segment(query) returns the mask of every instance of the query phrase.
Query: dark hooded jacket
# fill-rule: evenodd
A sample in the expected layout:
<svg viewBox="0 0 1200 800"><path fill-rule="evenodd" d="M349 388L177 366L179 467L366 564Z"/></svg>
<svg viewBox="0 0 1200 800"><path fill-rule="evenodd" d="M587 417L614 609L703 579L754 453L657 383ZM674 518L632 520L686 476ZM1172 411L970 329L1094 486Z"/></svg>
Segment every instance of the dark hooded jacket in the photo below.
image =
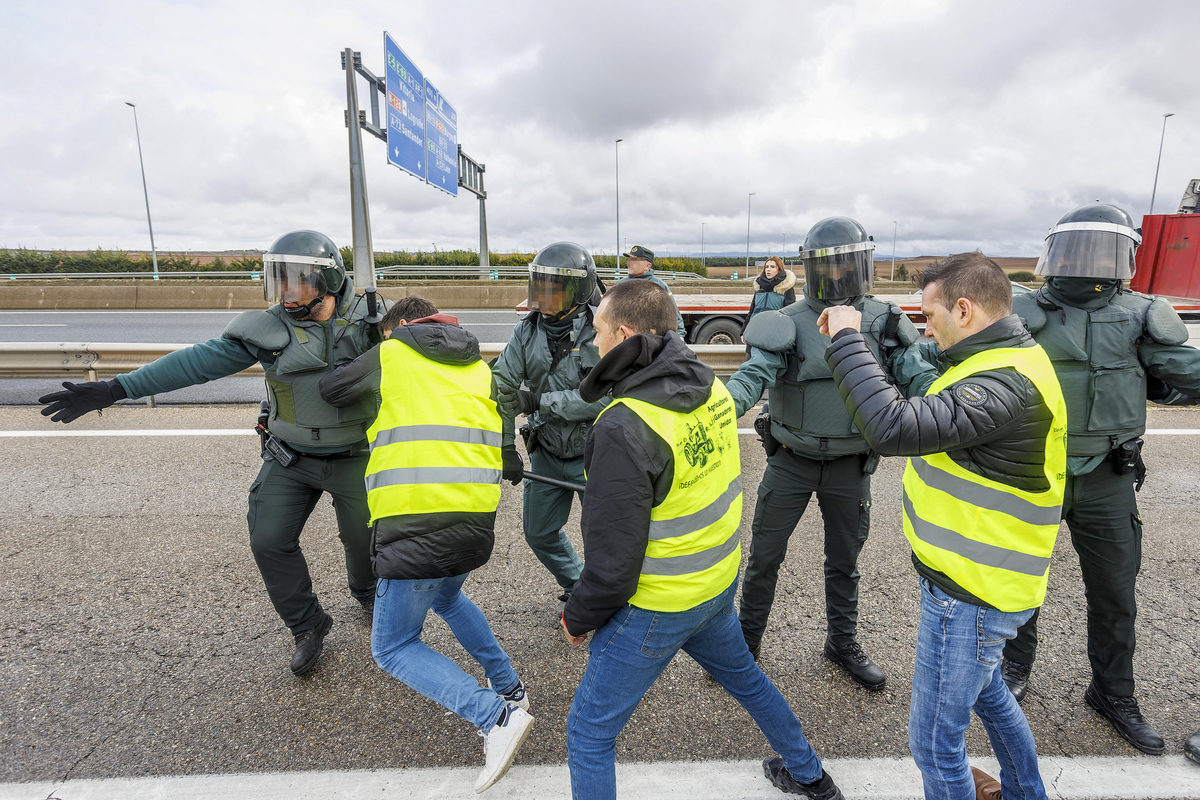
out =
<svg viewBox="0 0 1200 800"><path fill-rule="evenodd" d="M376 520L372 536L371 554L374 573L379 578L408 580L456 576L480 567L489 560L494 544L495 512L466 512L447 510L439 513L390 516ZM464 366L480 361L479 344L475 336L459 326L455 317L442 313L396 328L390 336L432 361L453 366ZM340 407L354 404L367 393L374 394L377 410L381 402L380 389L381 373L380 348L376 346L358 358L323 377L320 383L321 396L329 404Z"/></svg>
<svg viewBox="0 0 1200 800"><path fill-rule="evenodd" d="M884 455L915 456L945 452L962 467L987 479L1035 493L1050 489L1044 474L1045 442L1054 417L1033 382L1012 368L979 372L932 395L905 399L889 381L859 331L842 330L833 337L825 358L853 420L872 449ZM938 359L940 373L978 353L997 348L1033 347L1036 343L1016 315L1010 315L945 350ZM917 570L953 597L981 606L989 605L965 590L942 573L928 567L913 557ZM958 392L962 386L972 386L972 392Z"/></svg>
<svg viewBox="0 0 1200 800"><path fill-rule="evenodd" d="M672 485L674 465L671 446L657 434L628 406L618 405L602 413L590 431L584 455L588 479L581 520L585 566L564 611L567 631L578 636L600 627L635 594L648 542L651 509L664 501ZM630 397L673 411L690 412L708 401L714 377L713 370L700 361L674 331L662 336L639 334L614 347L581 383L580 392L585 401L592 402L611 394L612 398Z"/></svg>

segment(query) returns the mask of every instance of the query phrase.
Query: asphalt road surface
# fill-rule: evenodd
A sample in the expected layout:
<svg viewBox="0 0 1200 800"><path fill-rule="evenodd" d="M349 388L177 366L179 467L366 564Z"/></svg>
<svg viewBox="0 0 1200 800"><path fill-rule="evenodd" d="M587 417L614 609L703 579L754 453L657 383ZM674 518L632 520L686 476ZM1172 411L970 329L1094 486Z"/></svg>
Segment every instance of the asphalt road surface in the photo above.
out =
<svg viewBox="0 0 1200 800"><path fill-rule="evenodd" d="M269 604L246 542L246 492L261 464L254 436L2 437L7 466L0 510L0 782L216 773L480 766L480 743L471 726L387 676L371 661L369 620L348 595L331 505L320 502L302 540L318 592L336 622L317 670L300 680L287 670L293 643ZM916 578L900 526L899 459L885 459L874 479L873 527L861 559L860 643L889 676L886 690L867 693L825 659L820 512L813 502L794 535L762 652L762 666L794 707L819 755L834 758L909 758L906 729L919 607ZM1147 436L1150 477L1140 496L1146 535L1139 594L1138 697L1174 755L1200 723L1200 694L1196 691L1197 633L1200 617L1200 559L1195 535L1200 435L1157 433ZM520 491L505 483L493 559L469 578L465 590L484 611L529 690L538 724L516 760L519 765L561 765L566 759L565 721L588 651L565 643L554 618L556 586L525 545L520 530ZM1043 639L1024 708L1044 756L1130 756L1134 753L1082 699L1089 680L1080 571L1064 527L1060 536L1040 625ZM755 758L771 754L767 741L737 704L681 654L651 689L618 742L619 762ZM254 420L252 407L129 408L89 416L67 429L246 429ZM753 436L741 437L746 494L741 531L744 556L764 457ZM482 675L439 619L430 615L425 639L482 680ZM0 408L0 431L61 431L27 408ZM1154 409L1151 430L1200 430L1200 409ZM972 755L991 755L978 721L967 734ZM567 529L579 547L577 516Z"/></svg>
<svg viewBox="0 0 1200 800"><path fill-rule="evenodd" d="M0 342L58 342L193 343L219 337L226 326L241 311L2 311L0 315ZM266 398L262 378L234 378L230 377L156 396L155 401L162 404L251 403ZM520 315L512 310L446 310L453 315L482 342L507 342ZM36 403L36 398L60 388L61 379L25 380L0 379L0 405L24 405ZM126 402L132 405L145 405L144 400Z"/></svg>

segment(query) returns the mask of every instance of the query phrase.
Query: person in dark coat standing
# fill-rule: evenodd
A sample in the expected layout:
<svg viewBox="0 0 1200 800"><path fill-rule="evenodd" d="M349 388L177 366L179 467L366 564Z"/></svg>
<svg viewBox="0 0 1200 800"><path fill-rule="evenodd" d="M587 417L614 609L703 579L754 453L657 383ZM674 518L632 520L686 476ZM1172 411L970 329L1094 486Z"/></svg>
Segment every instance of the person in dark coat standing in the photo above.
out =
<svg viewBox="0 0 1200 800"><path fill-rule="evenodd" d="M321 397L336 408L378 398L378 413L367 434L371 451L365 478L372 530L372 567L378 580L372 630L372 654L380 667L417 692L449 709L476 727L483 737L486 763L475 784L476 793L484 791L505 774L533 724L525 689L481 611L461 590L470 571L487 564L493 548L496 510L500 499L502 428L491 371L481 359L478 340L422 297L409 296L392 307L380 324L387 339L354 361L321 378ZM424 644L419 637L430 609L448 624L457 640L482 667L488 680L486 689L449 658Z"/></svg>
<svg viewBox="0 0 1200 800"><path fill-rule="evenodd" d="M755 290L746 324L758 313L769 310L778 310L796 302L794 287L797 279L795 273L786 269L782 259L773 255L766 260L762 271L755 281ZM750 355L750 346L747 344L747 354Z"/></svg>

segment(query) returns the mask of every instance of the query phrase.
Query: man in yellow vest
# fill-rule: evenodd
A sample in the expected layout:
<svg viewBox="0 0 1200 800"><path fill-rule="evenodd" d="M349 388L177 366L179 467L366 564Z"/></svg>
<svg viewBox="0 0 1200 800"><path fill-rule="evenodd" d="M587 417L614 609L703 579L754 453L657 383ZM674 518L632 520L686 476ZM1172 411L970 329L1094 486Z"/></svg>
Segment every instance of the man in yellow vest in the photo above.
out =
<svg viewBox="0 0 1200 800"><path fill-rule="evenodd" d="M1066 407L1051 361L1011 310L1012 294L1006 275L995 262L976 252L954 255L928 268L921 277L926 331L938 347L941 374L922 397L905 400L890 382L859 331L858 311L846 306L830 307L818 322L832 340L825 357L854 422L872 448L883 455L909 455L903 482L904 527L921 583L921 608L909 725L909 746L922 773L926 799L957 800L970 797L1003 797L1045 798L1033 737L1023 712L1000 677L1003 646L1042 603L1064 495L1066 454ZM1000 782L969 766L964 738L973 709L983 722L1001 766Z"/></svg>
<svg viewBox="0 0 1200 800"><path fill-rule="evenodd" d="M326 375L320 382L321 396L338 408L377 395L379 411L367 434L370 453L365 479L372 526L371 557L377 582L372 631L372 653L378 665L417 692L451 710L478 728L483 737L486 764L475 785L476 793L486 790L505 774L533 724L525 689L479 608L461 591L470 571L486 564L493 550L495 518L500 497L502 424L496 405L491 371L480 357L478 340L422 297L410 296L393 305L380 324L386 340L354 361ZM442 617L463 647L482 666L489 682L486 689L449 659L421 642L420 634L430 608Z"/></svg>
<svg viewBox="0 0 1200 800"><path fill-rule="evenodd" d="M624 281L607 291L595 315L596 341L601 359L579 386L584 402L613 397L590 430L584 453L587 483L581 520L585 549L584 569L563 611L562 623L568 642L580 645L594 631L588 664L568 716L567 745L573 798L616 798L615 740L643 696L679 650L687 652L748 710L779 756L764 760L764 773L779 789L811 798L834 800L843 797L813 751L788 703L752 659L733 608L741 556L739 530L743 505L739 445L733 399L711 369L699 361L675 332L675 306L669 294L649 281Z"/></svg>

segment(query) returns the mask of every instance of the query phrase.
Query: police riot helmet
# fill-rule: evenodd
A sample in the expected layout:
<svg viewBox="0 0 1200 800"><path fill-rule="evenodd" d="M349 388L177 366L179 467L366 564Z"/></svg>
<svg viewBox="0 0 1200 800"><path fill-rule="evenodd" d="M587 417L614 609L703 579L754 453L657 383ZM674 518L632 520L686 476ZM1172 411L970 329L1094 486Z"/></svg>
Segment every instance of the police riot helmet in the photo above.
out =
<svg viewBox="0 0 1200 800"><path fill-rule="evenodd" d="M1047 277L1074 277L1107 280L1126 280L1133 277L1135 270L1135 252L1141 241L1141 234L1126 211L1113 205L1096 203L1077 208L1062 217L1047 235L1044 248L1035 269L1035 274Z"/></svg>
<svg viewBox="0 0 1200 800"><path fill-rule="evenodd" d="M873 286L874 274L873 252L876 245L860 223L850 217L836 216L820 220L809 230L799 253L805 271L805 292L812 298L823 300L841 300L867 294Z"/></svg>
<svg viewBox="0 0 1200 800"><path fill-rule="evenodd" d="M346 278L344 264L338 248L330 238L316 231L300 230L285 234L276 240L264 256L264 291L267 301L283 303L285 311L295 319L306 318L328 294L339 292Z"/></svg>
<svg viewBox="0 0 1200 800"><path fill-rule="evenodd" d="M580 245L570 242L556 242L540 249L529 266L528 307L538 311L550 321L557 321L577 306L588 303L597 289L597 278L595 262L589 252Z"/></svg>

